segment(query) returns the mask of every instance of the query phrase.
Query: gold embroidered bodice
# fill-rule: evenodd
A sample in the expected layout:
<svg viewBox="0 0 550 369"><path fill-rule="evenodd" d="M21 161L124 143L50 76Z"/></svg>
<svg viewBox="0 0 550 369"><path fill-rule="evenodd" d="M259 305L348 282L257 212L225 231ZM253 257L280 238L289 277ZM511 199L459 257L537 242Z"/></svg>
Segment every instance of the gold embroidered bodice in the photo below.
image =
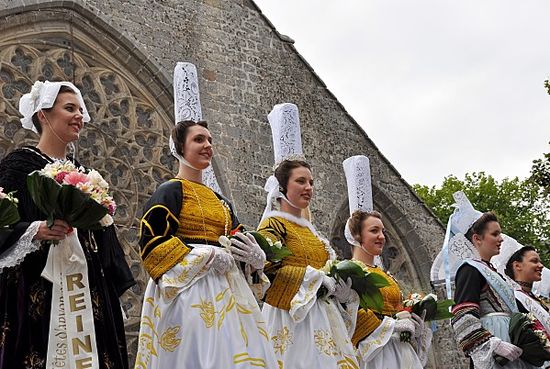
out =
<svg viewBox="0 0 550 369"><path fill-rule="evenodd" d="M292 253L292 255L285 257L280 264L270 264L266 265L265 272L271 276L272 282L271 286L266 293L265 302L272 306L285 310L289 310L291 306L291 301L298 291L303 280L307 265L318 269L324 266L329 256L324 244L307 226L303 226L281 217L275 216L263 220L258 228L258 232L270 239L274 242L279 241L288 247Z"/></svg>
<svg viewBox="0 0 550 369"><path fill-rule="evenodd" d="M367 310L360 308L358 312L355 331L352 337L352 341L355 346L358 346L359 342L372 333L382 322L378 314L380 314L391 317L396 313L402 310L402 303L403 297L400 289L396 281L387 273L378 267L371 267L363 264L363 269L369 272L378 274L385 278L389 282L389 286L381 288L380 291L383 297L384 305L382 311L377 311Z"/></svg>
<svg viewBox="0 0 550 369"><path fill-rule="evenodd" d="M218 242L218 238L222 235L226 235L230 231L231 223L231 218L228 206L223 203L210 188L202 184L183 179L178 180L182 182L183 199L183 204L178 218L180 225L175 233L181 240L205 240L209 242Z"/></svg>
<svg viewBox="0 0 550 369"><path fill-rule="evenodd" d="M371 267L367 266L366 269L369 272L378 274L382 276L389 282L389 286L384 287L380 289L384 302L384 308L380 313L387 316L391 316L398 312L402 310L402 302L403 298L402 293L397 283L394 278L389 275L379 267Z"/></svg>
<svg viewBox="0 0 550 369"><path fill-rule="evenodd" d="M309 265L318 269L323 267L329 258L329 255L325 248L324 243L306 226L302 226L284 218L280 217L266 218L259 226L259 232L270 238L274 241L280 241L288 247L293 254L283 259L282 266L300 266L305 267ZM266 232L264 227L272 228L275 232Z"/></svg>

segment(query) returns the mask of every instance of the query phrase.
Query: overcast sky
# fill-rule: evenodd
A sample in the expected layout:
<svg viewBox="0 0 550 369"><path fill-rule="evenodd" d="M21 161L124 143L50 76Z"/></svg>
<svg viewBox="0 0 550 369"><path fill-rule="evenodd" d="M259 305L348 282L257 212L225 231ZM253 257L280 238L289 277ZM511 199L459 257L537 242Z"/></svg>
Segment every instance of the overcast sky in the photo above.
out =
<svg viewBox="0 0 550 369"><path fill-rule="evenodd" d="M532 161L550 150L550 95L546 94L543 83L550 75L550 2L543 0L453 0L342 0L338 1L270 0L254 0L279 31L295 40L295 46L343 105L408 182L432 185L440 184L445 176L453 174L461 178L466 172L483 171L499 179L517 176L523 178L528 176Z"/></svg>

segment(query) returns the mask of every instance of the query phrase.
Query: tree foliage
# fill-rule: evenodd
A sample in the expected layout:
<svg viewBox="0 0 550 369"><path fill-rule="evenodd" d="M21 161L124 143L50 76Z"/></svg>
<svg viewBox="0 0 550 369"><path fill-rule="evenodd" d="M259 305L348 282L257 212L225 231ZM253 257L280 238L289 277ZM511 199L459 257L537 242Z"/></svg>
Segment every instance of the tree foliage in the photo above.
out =
<svg viewBox="0 0 550 369"><path fill-rule="evenodd" d="M539 159L533 161L533 165L531 171L531 179L541 186L546 194L550 193L550 152L543 154L543 158Z"/></svg>
<svg viewBox="0 0 550 369"><path fill-rule="evenodd" d="M532 177L522 180L516 177L511 179L506 178L499 182L491 176L483 172L467 174L463 180L452 175L445 177L441 186L430 187L416 184L413 187L422 200L428 205L443 224L447 224L448 219L454 210L452 206L454 202L452 195L455 191L463 190L476 209L482 212L493 211L497 216L504 233L514 238L524 245L531 245L538 248L546 266L550 266L550 192Z"/></svg>

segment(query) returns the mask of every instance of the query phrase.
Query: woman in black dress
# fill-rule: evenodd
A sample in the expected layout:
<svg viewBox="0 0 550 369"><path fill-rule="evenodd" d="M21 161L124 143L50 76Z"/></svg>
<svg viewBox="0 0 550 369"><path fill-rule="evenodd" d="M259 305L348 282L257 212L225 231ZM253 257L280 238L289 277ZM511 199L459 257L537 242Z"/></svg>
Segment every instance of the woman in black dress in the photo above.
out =
<svg viewBox="0 0 550 369"><path fill-rule="evenodd" d="M57 160L74 159L66 156L67 146L78 139L80 130L90 119L79 90L69 82L47 82L35 82L31 92L23 96L20 101L23 128L32 129L41 136L37 147L24 147L13 151L0 162L0 185L7 192L14 191L19 203L20 221L11 227L11 231L3 233L0 239L0 368L42 368L67 365L70 354L70 343L65 347L50 347L52 362L48 361L48 342L50 338L50 318L52 298L52 283L41 276L53 241L63 240L73 230L64 220L56 219L52 227L48 228L45 215L35 205L27 189L27 175ZM78 235L86 260L89 290L91 295L97 355L100 369L128 368L127 350L119 296L135 283L124 257L113 225L98 231L79 230Z"/></svg>

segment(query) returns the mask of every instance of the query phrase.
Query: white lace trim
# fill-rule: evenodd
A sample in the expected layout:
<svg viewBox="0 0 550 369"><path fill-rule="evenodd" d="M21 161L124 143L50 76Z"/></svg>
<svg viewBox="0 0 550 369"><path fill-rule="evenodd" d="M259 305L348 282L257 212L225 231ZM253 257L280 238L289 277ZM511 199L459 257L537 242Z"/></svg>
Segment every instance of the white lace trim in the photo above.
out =
<svg viewBox="0 0 550 369"><path fill-rule="evenodd" d="M20 264L27 255L38 250L41 244L40 240L33 241L33 237L37 234L41 221L34 221L29 226L25 232L13 246L0 255L0 273L2 273L4 268L9 268Z"/></svg>
<svg viewBox="0 0 550 369"><path fill-rule="evenodd" d="M265 218L276 217L280 217L295 223L301 226L306 227L324 244L325 249L329 255L329 260L336 260L336 254L334 250L330 245L329 241L318 233L314 227L310 222L303 218L294 216L292 214L280 211L271 211L266 214Z"/></svg>
<svg viewBox="0 0 550 369"><path fill-rule="evenodd" d="M494 358L493 353L495 349L499 344L501 340L496 337L492 337L486 342L480 345L471 352L470 355L473 361L475 369L491 369L495 366L495 362Z"/></svg>

